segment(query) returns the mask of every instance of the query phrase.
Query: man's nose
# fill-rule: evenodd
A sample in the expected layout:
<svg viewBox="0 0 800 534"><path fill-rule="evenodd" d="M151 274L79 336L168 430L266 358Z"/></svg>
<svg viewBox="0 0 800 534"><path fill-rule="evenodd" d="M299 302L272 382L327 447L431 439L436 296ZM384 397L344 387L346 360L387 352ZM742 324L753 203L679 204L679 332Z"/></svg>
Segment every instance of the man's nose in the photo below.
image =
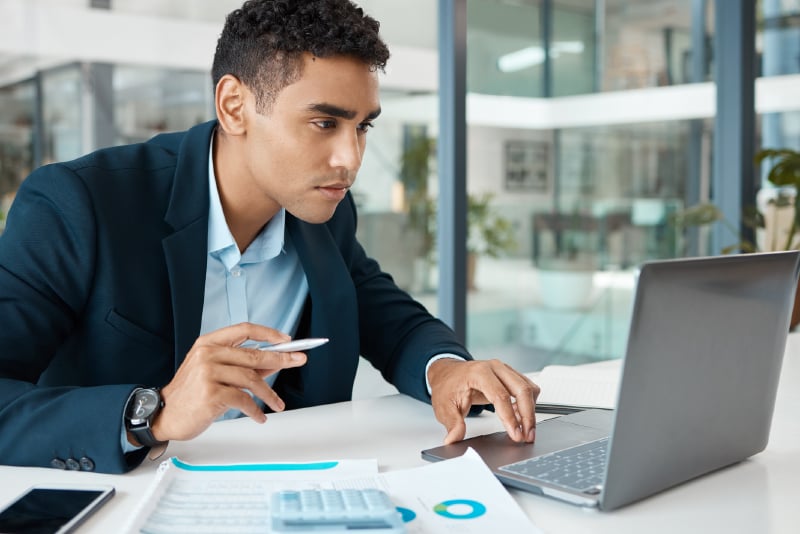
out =
<svg viewBox="0 0 800 534"><path fill-rule="evenodd" d="M336 138L331 156L331 166L335 168L344 168L351 172L356 172L360 167L363 155L363 147L360 139L357 133L341 132L343 133Z"/></svg>

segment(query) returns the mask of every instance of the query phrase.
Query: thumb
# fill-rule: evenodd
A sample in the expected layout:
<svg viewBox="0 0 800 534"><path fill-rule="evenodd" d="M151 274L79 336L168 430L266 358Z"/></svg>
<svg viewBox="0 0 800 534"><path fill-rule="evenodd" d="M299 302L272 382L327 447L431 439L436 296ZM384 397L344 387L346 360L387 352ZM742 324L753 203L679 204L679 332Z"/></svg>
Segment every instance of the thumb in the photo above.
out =
<svg viewBox="0 0 800 534"><path fill-rule="evenodd" d="M470 408L471 404L468 399L462 399L455 401L451 401L443 402L441 398L438 399L434 398L432 403L436 419L446 428L447 432L445 439L444 444L451 444L464 439L466 432L466 427L465 418Z"/></svg>
<svg viewBox="0 0 800 534"><path fill-rule="evenodd" d="M458 419L452 427L448 427L448 432L443 443L447 445L463 440L465 436L466 432L466 425L463 419Z"/></svg>

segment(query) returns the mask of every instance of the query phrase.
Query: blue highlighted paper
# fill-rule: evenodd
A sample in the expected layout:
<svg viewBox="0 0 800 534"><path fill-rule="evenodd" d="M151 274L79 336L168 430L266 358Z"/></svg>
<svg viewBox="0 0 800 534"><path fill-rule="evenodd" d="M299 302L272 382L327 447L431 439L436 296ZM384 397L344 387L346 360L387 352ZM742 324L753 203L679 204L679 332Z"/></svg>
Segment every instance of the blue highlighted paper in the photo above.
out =
<svg viewBox="0 0 800 534"><path fill-rule="evenodd" d="M180 460L176 457L172 457L171 460L174 466L187 471L204 472L256 471L303 471L326 470L335 468L340 462L334 461L303 463L276 463L254 464L236 464L214 465L195 465L186 463Z"/></svg>

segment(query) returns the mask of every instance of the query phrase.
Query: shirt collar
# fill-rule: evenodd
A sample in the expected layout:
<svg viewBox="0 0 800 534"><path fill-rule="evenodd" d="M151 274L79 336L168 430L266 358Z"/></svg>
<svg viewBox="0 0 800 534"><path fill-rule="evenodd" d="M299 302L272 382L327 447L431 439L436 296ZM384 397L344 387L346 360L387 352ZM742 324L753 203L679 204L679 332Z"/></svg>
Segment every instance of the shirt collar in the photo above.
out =
<svg viewBox="0 0 800 534"><path fill-rule="evenodd" d="M238 248L226 222L217 187L213 161L214 136L212 136L209 149L208 166L209 194L209 215L207 248L209 254L220 259L228 270L239 263L257 263L277 257L284 249L285 221L285 209L281 208L279 212L266 224L243 254L240 254Z"/></svg>

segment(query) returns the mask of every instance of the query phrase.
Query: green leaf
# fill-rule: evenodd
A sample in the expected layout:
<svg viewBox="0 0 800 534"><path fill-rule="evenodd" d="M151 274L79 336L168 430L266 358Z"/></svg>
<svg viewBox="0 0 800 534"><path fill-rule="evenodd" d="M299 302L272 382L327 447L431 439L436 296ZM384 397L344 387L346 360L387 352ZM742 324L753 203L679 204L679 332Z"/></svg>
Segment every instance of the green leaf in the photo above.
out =
<svg viewBox="0 0 800 534"><path fill-rule="evenodd" d="M700 226L707 225L724 219L724 216L716 205L709 203L701 203L684 209L671 215L671 221L674 225L683 227Z"/></svg>
<svg viewBox="0 0 800 534"><path fill-rule="evenodd" d="M796 187L800 186L800 152L787 148L779 149L763 149L756 154L754 159L756 164L760 165L767 159L774 160L773 166L769 168L767 179L773 184L779 186L792 186Z"/></svg>

